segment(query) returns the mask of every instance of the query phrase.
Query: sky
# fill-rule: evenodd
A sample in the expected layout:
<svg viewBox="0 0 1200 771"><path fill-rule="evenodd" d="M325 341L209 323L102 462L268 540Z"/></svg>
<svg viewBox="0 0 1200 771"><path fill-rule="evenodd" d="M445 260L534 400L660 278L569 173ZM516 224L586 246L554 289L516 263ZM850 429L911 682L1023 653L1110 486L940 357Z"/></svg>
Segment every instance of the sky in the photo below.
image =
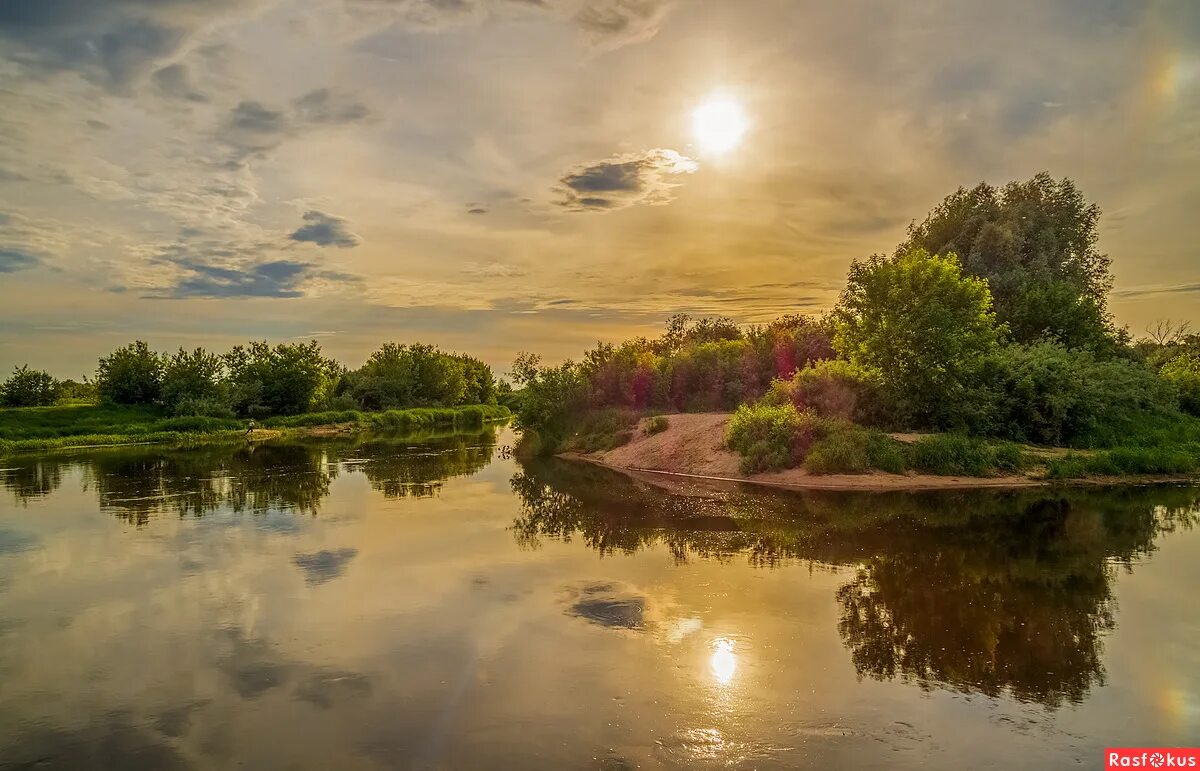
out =
<svg viewBox="0 0 1200 771"><path fill-rule="evenodd" d="M1027 178L1040 171L1072 178L1102 209L1100 248L1112 257L1116 282L1110 308L1137 335L1158 318L1200 319L1200 7L1194 0L827 1L717 0L5 0L0 3L0 371L25 362L64 378L91 373L99 356L136 338L161 349L317 338L329 353L353 368L383 341L426 342L479 356L504 372L518 351L534 351L550 362L577 356L597 341L655 333L670 314L725 315L747 325L790 312L819 313L837 301L850 260L894 249L909 225L957 187ZM715 103L736 105L745 132L721 153L695 131L696 110Z"/></svg>

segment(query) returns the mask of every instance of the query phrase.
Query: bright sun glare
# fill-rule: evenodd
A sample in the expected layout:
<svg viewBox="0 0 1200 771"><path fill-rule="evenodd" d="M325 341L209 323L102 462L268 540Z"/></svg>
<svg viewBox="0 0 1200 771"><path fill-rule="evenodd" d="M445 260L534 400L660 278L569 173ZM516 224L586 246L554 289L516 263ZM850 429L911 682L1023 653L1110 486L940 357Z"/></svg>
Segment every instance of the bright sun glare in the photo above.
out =
<svg viewBox="0 0 1200 771"><path fill-rule="evenodd" d="M720 94L709 98L692 113L692 127L695 140L701 150L706 153L720 155L732 150L740 143L747 128L747 120L741 104L735 100Z"/></svg>

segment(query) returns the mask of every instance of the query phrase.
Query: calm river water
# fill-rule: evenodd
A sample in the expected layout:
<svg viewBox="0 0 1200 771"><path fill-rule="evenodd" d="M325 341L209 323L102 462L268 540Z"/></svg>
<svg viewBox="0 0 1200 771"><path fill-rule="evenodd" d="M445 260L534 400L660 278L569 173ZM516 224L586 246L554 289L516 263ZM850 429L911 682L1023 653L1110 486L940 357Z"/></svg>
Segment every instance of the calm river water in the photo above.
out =
<svg viewBox="0 0 1200 771"><path fill-rule="evenodd" d="M689 483L669 489L602 469L557 461L523 465L496 452L512 435L487 433L409 440L347 439L179 450L144 447L0 460L0 769L151 769L1102 768L1106 746L1196 746L1200 739L1200 488L916 494L799 494Z"/></svg>

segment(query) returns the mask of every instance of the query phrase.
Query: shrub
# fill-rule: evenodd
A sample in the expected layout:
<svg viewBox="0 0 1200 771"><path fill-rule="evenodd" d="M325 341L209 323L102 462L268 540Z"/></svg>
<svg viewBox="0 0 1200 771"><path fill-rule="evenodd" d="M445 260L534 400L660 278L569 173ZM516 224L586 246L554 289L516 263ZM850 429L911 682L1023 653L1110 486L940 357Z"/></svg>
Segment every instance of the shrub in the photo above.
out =
<svg viewBox="0 0 1200 771"><path fill-rule="evenodd" d="M755 473L767 470L776 470L798 465L817 436L819 419L811 413L799 413L791 403L783 405L756 404L739 406L730 420L726 435L726 446L742 455L742 473Z"/></svg>
<svg viewBox="0 0 1200 771"><path fill-rule="evenodd" d="M1200 357L1193 353L1184 353L1173 358L1166 362L1160 370L1160 376L1178 390L1180 407L1190 414L1200 416Z"/></svg>
<svg viewBox="0 0 1200 771"><path fill-rule="evenodd" d="M160 395L162 402L176 414L189 414L178 409L182 401L203 400L208 403L224 402L224 368L221 358L200 348L190 352L180 348L176 354L163 356Z"/></svg>
<svg viewBox="0 0 1200 771"><path fill-rule="evenodd" d="M844 418L852 420L870 420L879 416L880 408L878 401L880 381L876 374L844 360L831 359L819 361L798 371L789 380L775 379L764 399L767 403L776 404L792 403L800 410L810 409L823 416Z"/></svg>
<svg viewBox="0 0 1200 771"><path fill-rule="evenodd" d="M233 409L222 399L212 396L184 397L176 403L173 410L173 414L178 417L208 417L230 419L236 417Z"/></svg>
<svg viewBox="0 0 1200 771"><path fill-rule="evenodd" d="M844 420L831 420L825 422L826 435L814 443L805 458L804 465L811 472L816 474L839 473L859 473L876 470L899 474L905 472L906 462L903 445L878 431L864 428Z"/></svg>
<svg viewBox="0 0 1200 771"><path fill-rule="evenodd" d="M646 425L646 433L652 435L661 433L667 430L669 426L668 417L659 415L649 418Z"/></svg>
<svg viewBox="0 0 1200 771"><path fill-rule="evenodd" d="M96 379L98 394L102 400L118 404L152 404L159 401L161 393L163 363L159 355L149 349L147 343L139 340L115 351L108 356L100 359Z"/></svg>
<svg viewBox="0 0 1200 771"><path fill-rule="evenodd" d="M1088 351L1068 349L1057 343L1041 342L1031 346L1007 345L990 357L985 369L987 383L977 390L973 398L977 404L987 404L973 428L978 433L1049 445L1095 446L1121 443L1129 429L1151 416L1174 410L1175 397L1169 384L1140 363L1121 359L1101 360Z"/></svg>
<svg viewBox="0 0 1200 771"><path fill-rule="evenodd" d="M1200 459L1196 452L1176 447L1125 447L1087 454L1072 454L1049 461L1047 472L1047 477L1062 479L1090 476L1114 476L1132 474L1193 474L1200 470Z"/></svg>
<svg viewBox="0 0 1200 771"><path fill-rule="evenodd" d="M915 470L935 475L984 476L1000 471L1015 472L1027 466L1027 458L1020 448L1008 443L994 444L981 439L960 434L944 434L923 438L911 444L907 451L909 466Z"/></svg>
<svg viewBox="0 0 1200 771"><path fill-rule="evenodd" d="M0 405L8 407L52 406L58 399L61 389L57 380L44 371L32 370L26 365L15 368L12 375L0 385Z"/></svg>

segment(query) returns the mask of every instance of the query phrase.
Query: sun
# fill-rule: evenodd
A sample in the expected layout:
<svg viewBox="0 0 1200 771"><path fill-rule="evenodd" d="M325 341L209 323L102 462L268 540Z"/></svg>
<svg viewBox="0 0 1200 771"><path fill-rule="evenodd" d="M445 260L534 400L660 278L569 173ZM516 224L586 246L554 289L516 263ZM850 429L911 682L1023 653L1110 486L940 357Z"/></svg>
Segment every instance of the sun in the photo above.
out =
<svg viewBox="0 0 1200 771"><path fill-rule="evenodd" d="M725 154L739 145L748 127L748 122L742 105L736 100L724 95L712 95L692 112L692 129L694 138L701 151L707 154L718 155Z"/></svg>

